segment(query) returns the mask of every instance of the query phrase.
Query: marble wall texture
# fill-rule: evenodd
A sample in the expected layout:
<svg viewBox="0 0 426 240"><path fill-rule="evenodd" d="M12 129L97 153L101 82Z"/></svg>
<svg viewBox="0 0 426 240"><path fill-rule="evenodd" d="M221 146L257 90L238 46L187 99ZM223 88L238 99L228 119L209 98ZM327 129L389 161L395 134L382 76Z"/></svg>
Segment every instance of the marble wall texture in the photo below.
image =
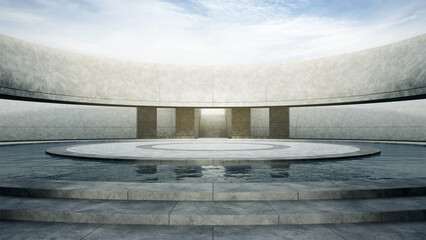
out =
<svg viewBox="0 0 426 240"><path fill-rule="evenodd" d="M27 102L4 100L0 99L0 141L29 140L45 140L68 139L97 139L120 138L136 138L136 108L110 107L88 106L74 105Z"/></svg>
<svg viewBox="0 0 426 240"><path fill-rule="evenodd" d="M176 107L254 107L315 105L380 100L409 97L424 97L426 93L426 34L414 38L384 46L357 52L330 57L295 62L251 65L221 66L194 66L159 64L122 61L67 52L37 45L0 34L0 95L16 98L21 97L36 100L42 99L46 100L110 105Z"/></svg>
<svg viewBox="0 0 426 240"><path fill-rule="evenodd" d="M387 140L426 141L426 100L417 100L413 101L406 101L382 103L355 105L312 107L308 107L290 108L290 138L307 138L330 139L354 139Z"/></svg>

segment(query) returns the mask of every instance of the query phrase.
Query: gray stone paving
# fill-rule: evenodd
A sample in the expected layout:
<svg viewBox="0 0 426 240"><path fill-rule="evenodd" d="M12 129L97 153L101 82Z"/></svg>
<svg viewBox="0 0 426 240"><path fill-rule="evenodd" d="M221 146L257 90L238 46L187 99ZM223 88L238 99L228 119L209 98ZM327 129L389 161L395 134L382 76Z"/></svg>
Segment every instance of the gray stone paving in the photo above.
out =
<svg viewBox="0 0 426 240"><path fill-rule="evenodd" d="M108 239L192 239L211 239L222 240L243 239L247 240L278 239L300 239L331 240L335 239L342 240L356 240L361 239L370 240L404 240L409 239L417 240L426 239L426 221L412 222L375 223L339 224L317 225L304 225L264 226L196 226L192 227L182 226L155 226L133 225L110 225L55 223L10 221L0 221L0 239L29 239L33 240L44 239L77 239L92 240L99 239L103 240Z"/></svg>
<svg viewBox="0 0 426 240"><path fill-rule="evenodd" d="M200 201L202 202L148 201L98 200L54 199L46 198L12 197L0 197L0 219L11 220L44 221L77 223L124 224L177 225L262 225L295 224L345 223L356 222L409 221L426 219L426 197L408 197L371 199L325 200L277 201L244 201L224 202Z"/></svg>
<svg viewBox="0 0 426 240"><path fill-rule="evenodd" d="M288 183L143 183L109 182L68 181L60 180L18 180L0 179L0 195L58 198L101 199L132 200L182 201L264 201L287 200L334 199L368 198L409 196L419 196L426 195L426 178L408 178L406 179L372 180L352 181L310 182Z"/></svg>

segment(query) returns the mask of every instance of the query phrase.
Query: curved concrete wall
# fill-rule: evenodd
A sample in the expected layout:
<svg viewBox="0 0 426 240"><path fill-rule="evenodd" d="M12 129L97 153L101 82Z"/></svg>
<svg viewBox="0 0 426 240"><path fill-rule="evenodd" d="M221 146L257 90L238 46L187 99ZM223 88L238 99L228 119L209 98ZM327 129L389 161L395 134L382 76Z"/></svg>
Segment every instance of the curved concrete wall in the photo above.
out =
<svg viewBox="0 0 426 240"><path fill-rule="evenodd" d="M0 99L0 141L42 140L77 139L136 138L136 108L112 107L84 106L70 105L3 100Z"/></svg>
<svg viewBox="0 0 426 240"><path fill-rule="evenodd" d="M356 105L290 108L290 138L343 139L426 141L426 100L393 102ZM5 100L0 100L0 141L35 140L76 139L136 138L136 109L132 107L127 108L119 107L82 106L74 105L41 103ZM253 137L267 137L269 133L269 109L251 108L251 131ZM160 108L157 113L157 133L159 137L175 137L175 109L168 109Z"/></svg>
<svg viewBox="0 0 426 240"><path fill-rule="evenodd" d="M356 105L334 106L310 107L290 108L290 138L341 139L380 140L426 141L426 100L416 100L414 101L405 101Z"/></svg>
<svg viewBox="0 0 426 240"><path fill-rule="evenodd" d="M130 62L89 56L62 51L30 43L0 34L0 94L5 97L78 103L137 106L215 107L274 106L295 106L348 103L410 97L424 97L426 93L426 34L417 37L385 46L358 52L331 57L296 62L255 65L227 66L186 66Z"/></svg>

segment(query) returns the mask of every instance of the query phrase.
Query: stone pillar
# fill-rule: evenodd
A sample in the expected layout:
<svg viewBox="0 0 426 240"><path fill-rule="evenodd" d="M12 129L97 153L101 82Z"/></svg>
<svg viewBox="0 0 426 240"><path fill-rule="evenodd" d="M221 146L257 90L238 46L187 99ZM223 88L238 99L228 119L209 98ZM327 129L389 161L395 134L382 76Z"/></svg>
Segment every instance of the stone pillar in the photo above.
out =
<svg viewBox="0 0 426 240"><path fill-rule="evenodd" d="M290 114L289 111L289 107L271 107L269 110L269 137L278 139L289 138L289 128L290 130L289 123L289 118Z"/></svg>
<svg viewBox="0 0 426 240"><path fill-rule="evenodd" d="M268 138L269 136L269 108L251 108L251 136L255 138Z"/></svg>
<svg viewBox="0 0 426 240"><path fill-rule="evenodd" d="M232 108L232 138L250 138L251 136L250 114L250 108Z"/></svg>
<svg viewBox="0 0 426 240"><path fill-rule="evenodd" d="M194 129L195 127L194 122L195 124L194 115L194 108L176 108L176 138L194 138L195 134Z"/></svg>
<svg viewBox="0 0 426 240"><path fill-rule="evenodd" d="M194 109L194 136L195 138L199 138L200 125L201 115L201 109Z"/></svg>
<svg viewBox="0 0 426 240"><path fill-rule="evenodd" d="M225 112L226 122L227 134L227 138L232 138L232 109L226 109Z"/></svg>
<svg viewBox="0 0 426 240"><path fill-rule="evenodd" d="M175 134L176 130L175 126L176 120L175 121L176 109L174 108L157 108L157 137L160 138L175 138Z"/></svg>
<svg viewBox="0 0 426 240"><path fill-rule="evenodd" d="M157 136L157 108L155 107L137 107L137 138L147 139L150 138L156 138Z"/></svg>

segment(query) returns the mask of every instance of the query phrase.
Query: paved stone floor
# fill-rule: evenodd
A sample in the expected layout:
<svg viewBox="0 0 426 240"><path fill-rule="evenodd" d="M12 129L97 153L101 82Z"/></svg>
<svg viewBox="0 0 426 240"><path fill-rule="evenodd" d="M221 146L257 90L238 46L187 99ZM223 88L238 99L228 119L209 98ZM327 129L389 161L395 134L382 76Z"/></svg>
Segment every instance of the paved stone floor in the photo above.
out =
<svg viewBox="0 0 426 240"><path fill-rule="evenodd" d="M337 239L341 240L358 239L362 239L367 240L372 239L377 240L381 239L386 240L426 239L426 222L406 222L384 223L339 224L315 225L305 225L265 226L214 226L182 227L160 226L126 225L71 224L65 223L30 222L8 221L0 221L0 239L83 239L85 240L94 239L192 239L196 240L203 239L243 239L247 240L276 239L312 239L319 240L323 239L330 240Z"/></svg>
<svg viewBox="0 0 426 240"><path fill-rule="evenodd" d="M372 147L306 142L298 142L279 140L237 140L233 139L213 140L198 139L194 140L179 140L164 140L148 141L88 144L73 146L66 146L47 149L47 152L52 154L78 157L112 159L120 159L160 161L186 161L190 160L197 161L204 161L208 160L219 161L248 161L252 162L259 161L294 160L319 159L325 159L371 155L381 151Z"/></svg>

